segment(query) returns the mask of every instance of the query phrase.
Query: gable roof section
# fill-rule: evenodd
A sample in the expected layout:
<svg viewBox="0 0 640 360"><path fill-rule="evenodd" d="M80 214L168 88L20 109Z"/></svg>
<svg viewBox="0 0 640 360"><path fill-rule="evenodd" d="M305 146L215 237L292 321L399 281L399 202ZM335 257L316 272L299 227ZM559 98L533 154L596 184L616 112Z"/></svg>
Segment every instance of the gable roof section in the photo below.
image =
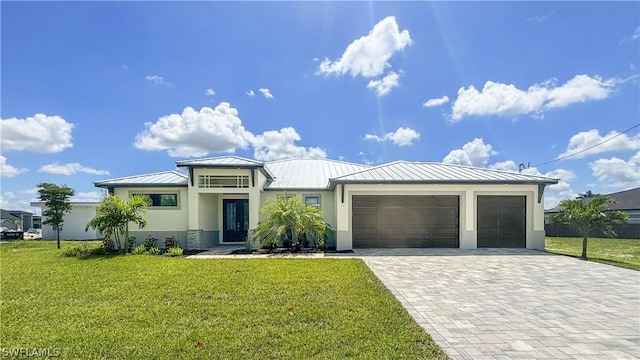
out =
<svg viewBox="0 0 640 360"><path fill-rule="evenodd" d="M218 157L195 159L189 160L177 161L176 164L179 168L185 168L189 169L198 168L215 168L238 169L259 169L268 179L272 179L273 175L265 167L265 163L250 159L234 156L223 156Z"/></svg>
<svg viewBox="0 0 640 360"><path fill-rule="evenodd" d="M327 189L331 178L368 169L371 166L340 161L325 159L289 159L276 161L266 163L266 167L274 176L274 180L264 188L274 190L280 190Z"/></svg>
<svg viewBox="0 0 640 360"><path fill-rule="evenodd" d="M4 220L19 220L20 218L16 216L10 211L2 209L0 209L0 218Z"/></svg>
<svg viewBox="0 0 640 360"><path fill-rule="evenodd" d="M338 183L422 183L455 184L542 184L547 185L556 184L559 180L554 178L481 168L440 163L420 162L397 161L330 179L333 187Z"/></svg>
<svg viewBox="0 0 640 360"><path fill-rule="evenodd" d="M187 177L186 175L176 171L164 171L166 172L161 172L137 175L125 177L103 180L94 182L94 186L102 188L117 187L122 187L129 186L134 187L147 186L166 187L187 186Z"/></svg>

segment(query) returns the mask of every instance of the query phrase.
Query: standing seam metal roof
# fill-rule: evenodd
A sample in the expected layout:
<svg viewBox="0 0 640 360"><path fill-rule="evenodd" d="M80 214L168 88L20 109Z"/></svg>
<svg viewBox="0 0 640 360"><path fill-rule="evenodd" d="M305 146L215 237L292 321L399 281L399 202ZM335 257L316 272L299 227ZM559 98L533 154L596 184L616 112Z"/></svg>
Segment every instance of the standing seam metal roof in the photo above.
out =
<svg viewBox="0 0 640 360"><path fill-rule="evenodd" d="M94 182L94 185L98 187L123 186L187 186L187 175L174 171L164 171L166 172L161 172L137 175L125 177L103 180Z"/></svg>
<svg viewBox="0 0 640 360"><path fill-rule="evenodd" d="M371 168L371 166L340 161L324 159L288 159L278 161L268 162L265 166L274 176L274 180L265 187L268 189L327 189L331 178Z"/></svg>

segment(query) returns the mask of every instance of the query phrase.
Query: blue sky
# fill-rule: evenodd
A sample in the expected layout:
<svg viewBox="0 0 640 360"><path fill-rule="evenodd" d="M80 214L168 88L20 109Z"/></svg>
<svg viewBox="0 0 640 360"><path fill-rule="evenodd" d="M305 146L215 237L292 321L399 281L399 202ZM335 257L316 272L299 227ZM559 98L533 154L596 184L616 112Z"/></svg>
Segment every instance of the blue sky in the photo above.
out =
<svg viewBox="0 0 640 360"><path fill-rule="evenodd" d="M640 186L640 131L639 78L640 60L640 3L634 2L203 2L1 2L1 208L35 211L28 203L35 200L37 183L51 182L74 187L77 200L94 200L102 195L91 183L96 180L175 169L175 160L231 154L265 161L293 157L322 157L360 163L378 164L398 160L443 162L517 171L521 163L533 166L523 171L562 179L545 193L545 208L588 189L602 194Z"/></svg>

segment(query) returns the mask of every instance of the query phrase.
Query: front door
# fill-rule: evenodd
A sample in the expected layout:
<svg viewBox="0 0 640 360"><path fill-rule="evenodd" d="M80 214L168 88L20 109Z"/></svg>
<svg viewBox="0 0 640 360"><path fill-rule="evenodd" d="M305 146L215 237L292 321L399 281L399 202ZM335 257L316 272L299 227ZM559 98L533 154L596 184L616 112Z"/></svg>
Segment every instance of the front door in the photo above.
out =
<svg viewBox="0 0 640 360"><path fill-rule="evenodd" d="M249 214L248 199L223 199L223 221L224 225L223 238L223 242L244 242L247 236L249 225Z"/></svg>

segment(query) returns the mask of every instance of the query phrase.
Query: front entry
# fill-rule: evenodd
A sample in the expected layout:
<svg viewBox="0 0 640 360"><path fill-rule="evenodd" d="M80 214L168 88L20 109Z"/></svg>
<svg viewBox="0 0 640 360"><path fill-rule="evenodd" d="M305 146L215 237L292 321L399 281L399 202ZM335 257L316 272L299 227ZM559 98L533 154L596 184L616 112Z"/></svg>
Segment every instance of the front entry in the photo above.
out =
<svg viewBox="0 0 640 360"><path fill-rule="evenodd" d="M247 237L249 226L249 208L248 199L223 199L223 222L224 226L222 242L224 243L235 242L244 242Z"/></svg>

